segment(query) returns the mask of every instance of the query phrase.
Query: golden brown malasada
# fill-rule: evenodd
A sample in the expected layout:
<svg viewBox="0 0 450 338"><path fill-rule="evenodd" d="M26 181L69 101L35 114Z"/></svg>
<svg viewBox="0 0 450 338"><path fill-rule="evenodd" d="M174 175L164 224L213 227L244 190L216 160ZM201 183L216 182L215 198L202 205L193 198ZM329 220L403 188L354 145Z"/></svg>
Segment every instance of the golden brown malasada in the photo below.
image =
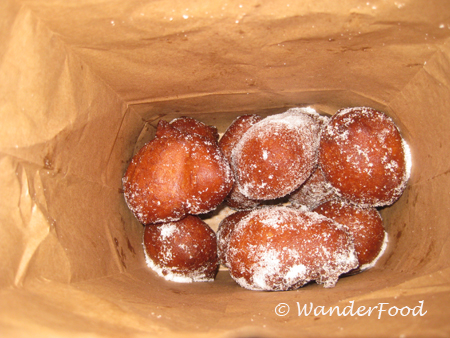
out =
<svg viewBox="0 0 450 338"><path fill-rule="evenodd" d="M342 197L359 205L377 207L390 205L400 197L406 186L409 176L411 163L409 149L392 119L385 114L374 109L365 107L340 109L324 128L321 135L320 152L319 162L326 178L337 190Z"/></svg>
<svg viewBox="0 0 450 338"><path fill-rule="evenodd" d="M167 280L186 283L190 282L213 281L218 269L217 244L215 232L203 221L197 216L188 216L178 221L165 223L154 224L145 226L143 244L147 265L159 275L163 277Z"/></svg>
<svg viewBox="0 0 450 338"><path fill-rule="evenodd" d="M253 290L271 291L294 290L313 280L325 287L334 287L340 275L358 267L358 262L352 239L346 228L333 220L317 213L281 206L263 207L252 211L237 223L230 237L227 260L231 277L242 287Z"/></svg>
<svg viewBox="0 0 450 338"><path fill-rule="evenodd" d="M310 176L317 163L317 153L319 142L319 132L320 128L319 115L310 108L293 108L284 113L269 116L249 128L232 150L232 165L235 176L235 183L239 192L250 199L261 200L271 200L283 197L295 190Z"/></svg>
<svg viewBox="0 0 450 338"><path fill-rule="evenodd" d="M206 213L216 208L225 198L231 190L233 183L233 175L228 162L216 143L196 134L187 134L162 120L158 125L156 138L147 143L133 158L123 178L124 196L130 209L141 223L146 224L179 220L189 214L199 214Z"/></svg>

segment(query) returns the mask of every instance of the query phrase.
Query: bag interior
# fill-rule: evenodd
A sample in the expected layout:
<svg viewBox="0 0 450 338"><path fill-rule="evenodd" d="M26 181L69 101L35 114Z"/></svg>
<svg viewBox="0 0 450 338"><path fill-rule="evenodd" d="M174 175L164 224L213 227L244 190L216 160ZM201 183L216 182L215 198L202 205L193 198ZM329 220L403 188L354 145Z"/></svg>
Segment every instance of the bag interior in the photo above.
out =
<svg viewBox="0 0 450 338"><path fill-rule="evenodd" d="M227 1L112 1L3 0L0 5L0 136L0 221L0 331L4 336L66 337L235 337L420 336L444 336L450 332L447 316L450 302L450 232L448 131L450 127L450 4L445 1L343 1L251 2ZM340 279L333 289L310 283L299 290L286 292L254 292L239 287L222 267L214 282L185 284L164 281L146 266L142 244L143 226L136 220L124 202L121 179L133 154L153 137L158 121L186 115L217 127L222 134L237 116L247 113L267 115L309 105L322 113L333 114L340 108L366 105L385 112L395 120L412 151L412 174L404 195L393 205L380 210L389 239L388 249L374 268L360 274ZM399 307L415 307L422 301L425 315L340 316L297 316L297 306L305 304L346 307L352 300L356 306L373 307L383 303ZM222 206L203 218L214 230L230 210ZM273 309L282 302L292 308L288 316L277 316Z"/></svg>

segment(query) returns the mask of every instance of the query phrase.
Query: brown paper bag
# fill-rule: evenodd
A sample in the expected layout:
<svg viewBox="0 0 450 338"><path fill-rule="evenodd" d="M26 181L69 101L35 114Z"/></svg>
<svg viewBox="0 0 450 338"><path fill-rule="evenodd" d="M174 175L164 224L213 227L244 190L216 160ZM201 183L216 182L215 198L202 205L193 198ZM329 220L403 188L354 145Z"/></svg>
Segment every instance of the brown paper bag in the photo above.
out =
<svg viewBox="0 0 450 338"><path fill-rule="evenodd" d="M450 5L449 1L268 1L167 1L163 2L115 1L3 0L0 4L0 337L211 337L326 337L330 336L425 337L450 335L450 265L449 190L450 186L448 140L450 101ZM217 126L222 133L236 116L250 112L266 115L306 104L330 115L341 107L365 105L385 111L398 123L412 150L413 170L410 184L398 203L381 211L390 240L387 252L373 269L339 281L334 289L312 284L294 292L252 292L239 287L223 269L212 283L181 284L164 281L145 266L142 245L142 228L125 205L120 180L133 153L153 136L157 120L186 115ZM206 220L215 228L228 210L221 209Z"/></svg>

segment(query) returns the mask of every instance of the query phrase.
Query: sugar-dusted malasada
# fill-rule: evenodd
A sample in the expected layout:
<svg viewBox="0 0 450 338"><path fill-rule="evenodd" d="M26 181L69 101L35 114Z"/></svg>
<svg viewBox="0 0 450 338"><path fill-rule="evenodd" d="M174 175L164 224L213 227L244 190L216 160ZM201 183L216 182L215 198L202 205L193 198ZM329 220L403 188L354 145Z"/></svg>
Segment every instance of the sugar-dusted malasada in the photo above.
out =
<svg viewBox="0 0 450 338"><path fill-rule="evenodd" d="M392 119L383 113L371 108L363 107L340 109L324 128L321 135L320 152L319 162L327 180L334 186L342 197L359 205L378 207L392 204L400 197L404 190L409 177L410 169L410 156L409 149Z"/></svg>
<svg viewBox="0 0 450 338"><path fill-rule="evenodd" d="M325 287L334 287L340 275L358 267L358 262L351 235L347 232L346 228L331 219L317 213L281 206L274 207L263 207L252 211L237 223L231 235L229 245L227 258L232 278L242 287L253 290L272 291L291 290L296 289L311 281L315 281Z"/></svg>
<svg viewBox="0 0 450 338"><path fill-rule="evenodd" d="M233 175L228 162L220 150L214 136L214 131L200 122L184 121L176 119L173 126L165 121L160 121L156 133L156 137L144 146L133 158L123 178L123 184L125 199L130 209L141 223L146 224L179 220L189 214L199 214L206 213L216 208L225 198L231 190L233 183Z"/></svg>
<svg viewBox="0 0 450 338"><path fill-rule="evenodd" d="M333 200L322 204L313 210L314 211L332 219L341 224L347 226L350 233L352 234L355 248L358 258L359 264L358 271L366 270L374 265L379 257L381 257L387 244L388 236L383 226L383 221L380 214L377 209L370 207L363 208L342 200Z"/></svg>
<svg viewBox="0 0 450 338"><path fill-rule="evenodd" d="M167 280L178 282L192 282L213 281L218 269L217 244L216 235L214 231L203 221L197 216L190 215L180 220L173 222L154 224L145 226L143 242L147 265L151 268L159 275L163 277Z"/></svg>
<svg viewBox="0 0 450 338"><path fill-rule="evenodd" d="M312 108L292 108L284 113L269 116L249 128L232 150L232 162L237 188L247 198L259 200L273 200L284 196L290 193L300 186L311 174L317 163L317 152L319 143L320 117Z"/></svg>

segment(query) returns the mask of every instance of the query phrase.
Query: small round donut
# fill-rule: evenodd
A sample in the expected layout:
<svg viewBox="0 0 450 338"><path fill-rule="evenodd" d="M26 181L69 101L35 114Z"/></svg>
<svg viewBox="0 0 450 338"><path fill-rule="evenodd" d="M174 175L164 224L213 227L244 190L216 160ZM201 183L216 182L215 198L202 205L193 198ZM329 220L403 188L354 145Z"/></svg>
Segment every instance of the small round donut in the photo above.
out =
<svg viewBox="0 0 450 338"><path fill-rule="evenodd" d="M219 146L223 153L231 164L231 155L233 149L247 130L255 124L264 118L255 114L249 115L242 115L236 118L227 129L219 141ZM226 198L226 202L228 206L236 210L246 210L255 208L260 204L258 201L250 199L243 195L234 185L230 193Z"/></svg>
<svg viewBox="0 0 450 338"><path fill-rule="evenodd" d="M325 287L334 287L340 275L357 267L358 263L351 235L347 231L345 227L326 217L317 213L281 206L272 206L255 209L241 219L236 225L230 237L228 252L228 260L231 277L241 286L250 290L279 291L296 289L313 280Z"/></svg>
<svg viewBox="0 0 450 338"><path fill-rule="evenodd" d="M327 181L320 167L317 167L308 179L295 191L289 196L289 200L294 207L301 207L303 206L311 210L323 203L334 198L336 196L336 192L332 185Z"/></svg>
<svg viewBox="0 0 450 338"><path fill-rule="evenodd" d="M228 162L220 150L217 144L195 134L187 134L178 130L162 120L158 126L156 138L145 145L132 159L123 178L124 196L129 208L141 223L146 224L179 220L189 214L202 214L213 210L223 201L230 191L233 185L233 175Z"/></svg>
<svg viewBox="0 0 450 338"><path fill-rule="evenodd" d="M232 166L234 170L236 185L240 192L248 198L258 200L271 200L283 197L295 190L310 176L317 162L317 151L319 143L319 136L320 124L309 108L293 108L284 113L270 116L257 123L247 130L243 136L232 150Z"/></svg>
<svg viewBox="0 0 450 338"><path fill-rule="evenodd" d="M218 251L219 262L226 267L229 267L228 260L227 260L229 241L231 235L237 223L245 216L251 211L249 210L241 210L243 211L238 211L224 218L219 224L217 233Z"/></svg>
<svg viewBox="0 0 450 338"><path fill-rule="evenodd" d="M387 234L383 226L383 222L380 214L377 209L372 207L364 208L355 205L342 200L331 200L315 208L314 211L332 219L339 223L348 227L350 233L352 234L355 248L358 257L359 265L358 271L366 270L374 265L386 248L387 242Z"/></svg>
<svg viewBox="0 0 450 338"><path fill-rule="evenodd" d="M147 265L159 275L167 280L178 282L192 282L213 281L218 270L217 243L215 232L203 221L197 216L189 215L179 221L149 225L145 226L143 244Z"/></svg>
<svg viewBox="0 0 450 338"><path fill-rule="evenodd" d="M340 109L324 128L321 135L320 152L319 162L326 178L337 190L342 197L356 204L368 207L378 207L390 205L400 197L404 190L409 177L410 167L410 158L409 149L392 119L383 113L371 108L363 107Z"/></svg>

